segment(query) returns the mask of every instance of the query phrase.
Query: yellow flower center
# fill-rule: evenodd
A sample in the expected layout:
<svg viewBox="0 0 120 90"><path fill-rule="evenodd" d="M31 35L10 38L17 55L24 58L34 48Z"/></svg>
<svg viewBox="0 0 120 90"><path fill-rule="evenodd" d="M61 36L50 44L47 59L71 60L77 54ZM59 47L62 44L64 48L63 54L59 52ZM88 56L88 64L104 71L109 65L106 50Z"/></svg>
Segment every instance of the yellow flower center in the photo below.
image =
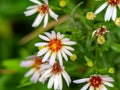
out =
<svg viewBox="0 0 120 90"><path fill-rule="evenodd" d="M95 88L97 88L101 85L102 81L101 77L99 76L92 76L90 80L89 81L92 87L93 86Z"/></svg>
<svg viewBox="0 0 120 90"><path fill-rule="evenodd" d="M38 11L42 14L44 14L48 13L49 9L48 5L44 4L38 7Z"/></svg>
<svg viewBox="0 0 120 90"><path fill-rule="evenodd" d="M101 44L105 43L105 39L104 36L101 36L97 38L97 43L103 45Z"/></svg>
<svg viewBox="0 0 120 90"><path fill-rule="evenodd" d="M62 70L62 69L58 63L56 63L53 65L52 72L52 73L57 74L61 72Z"/></svg>
<svg viewBox="0 0 120 90"><path fill-rule="evenodd" d="M92 12L87 12L86 17L88 20L94 20L95 16L96 15Z"/></svg>
<svg viewBox="0 0 120 90"><path fill-rule="evenodd" d="M120 0L108 0L108 3L112 5L118 5L116 4L120 3Z"/></svg>
<svg viewBox="0 0 120 90"><path fill-rule="evenodd" d="M54 39L50 41L48 45L49 49L53 52L57 52L62 48L62 44L60 40L56 39Z"/></svg>
<svg viewBox="0 0 120 90"><path fill-rule="evenodd" d="M61 7L65 7L67 3L66 0L60 0L59 3L59 4Z"/></svg>
<svg viewBox="0 0 120 90"><path fill-rule="evenodd" d="M42 60L41 59L36 57L35 60L35 62L33 66L35 69L39 69L41 64L43 64Z"/></svg>

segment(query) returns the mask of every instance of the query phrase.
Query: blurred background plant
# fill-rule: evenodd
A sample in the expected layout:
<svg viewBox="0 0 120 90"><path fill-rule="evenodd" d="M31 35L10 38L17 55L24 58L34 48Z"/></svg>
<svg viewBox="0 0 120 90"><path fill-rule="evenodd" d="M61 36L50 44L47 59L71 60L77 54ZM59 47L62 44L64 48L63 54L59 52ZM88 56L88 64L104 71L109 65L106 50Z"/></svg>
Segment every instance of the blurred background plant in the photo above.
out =
<svg viewBox="0 0 120 90"><path fill-rule="evenodd" d="M113 88L108 88L108 90L119 90L120 84L120 27L116 26L113 21L108 22L104 22L104 18L103 18L105 11L105 10L101 13L93 20L87 20L86 17L86 13L90 11L94 12L105 0L100 1L90 0L49 0L50 4L50 6L60 17L58 23L57 23L53 20L50 17L50 22L46 28L42 28L42 24L37 28L36 29L31 27L31 25L36 15L28 17L26 17L23 13L28 6L34 4L28 1L30 0L1 0L0 3L0 69L0 90L48 90L46 84L43 85L42 83L32 84L29 80L29 78L24 78L24 73L28 70L20 67L20 62L21 60L25 60L26 57L37 53L38 49L33 45L40 40L37 36L45 31L49 31L54 30L57 32L60 32L64 34L72 40L77 42L77 46L74 46L75 49L73 57L70 57L68 62L65 62L64 65L66 70L71 77L72 80L80 78L84 78L96 73L101 74L105 74L109 75L115 79L114 86ZM107 28L110 32L105 35L105 42L101 45L100 46L97 42L96 37L92 37L92 32L103 25L107 27ZM64 85L63 90L78 90L84 85L80 84L76 85L72 83L68 89L67 85ZM120 12L118 12L118 16L120 16Z"/></svg>

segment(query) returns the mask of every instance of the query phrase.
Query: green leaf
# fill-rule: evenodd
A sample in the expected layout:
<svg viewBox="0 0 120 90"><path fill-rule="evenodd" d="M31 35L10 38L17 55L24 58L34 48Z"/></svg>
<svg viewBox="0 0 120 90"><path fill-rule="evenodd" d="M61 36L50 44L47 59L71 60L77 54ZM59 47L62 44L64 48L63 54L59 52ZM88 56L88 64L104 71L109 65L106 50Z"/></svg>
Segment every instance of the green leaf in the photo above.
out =
<svg viewBox="0 0 120 90"><path fill-rule="evenodd" d="M117 52L120 53L120 44L116 43L112 43L110 47L112 47L110 48Z"/></svg>

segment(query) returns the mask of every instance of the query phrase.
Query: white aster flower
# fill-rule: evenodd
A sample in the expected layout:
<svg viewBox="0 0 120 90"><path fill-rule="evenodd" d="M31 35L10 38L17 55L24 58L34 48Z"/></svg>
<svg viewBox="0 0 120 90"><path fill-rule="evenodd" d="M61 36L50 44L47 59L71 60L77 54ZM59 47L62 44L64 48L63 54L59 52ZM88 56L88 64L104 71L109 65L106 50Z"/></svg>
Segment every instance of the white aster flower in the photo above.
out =
<svg viewBox="0 0 120 90"><path fill-rule="evenodd" d="M36 5L31 6L27 7L27 11L26 11L23 13L27 16L30 16L36 13L37 11L39 13L32 25L33 27L37 27L42 21L43 17L44 19L44 26L42 27L46 27L46 26L48 22L48 14L50 14L50 15L53 19L57 20L58 16L58 15L53 12L49 7L48 4L48 0L43 0L44 2L44 4L37 0L29 0L32 2L36 4Z"/></svg>
<svg viewBox="0 0 120 90"><path fill-rule="evenodd" d="M67 62L68 60L68 59L67 55L72 56L72 53L69 51L74 51L74 49L68 45L74 45L77 43L73 41L69 41L71 40L68 38L64 38L64 35L62 34L59 33L61 32L55 33L53 30L51 33L45 32L45 35L47 36L41 35L39 35L40 38L46 41L44 42L39 42L34 45L38 47L39 47L43 46L42 47L44 46L44 48L43 48L38 52L37 56L41 56L44 55L43 59L41 60L44 62L49 59L49 63L51 66L55 63L56 57L59 61L61 66L62 64L63 66L62 56Z"/></svg>
<svg viewBox="0 0 120 90"><path fill-rule="evenodd" d="M109 90L105 87L107 86L111 87L113 87L113 84L109 82L114 82L113 78L112 78L107 75L102 75L104 76L100 75L94 75L90 76L90 78L86 78L75 80L73 82L78 84L79 83L89 82L83 86L80 90L87 90L88 87L89 89L90 90ZM105 85L106 85L106 86L105 86Z"/></svg>
<svg viewBox="0 0 120 90"><path fill-rule="evenodd" d="M111 18L113 21L115 21L117 14L116 6L118 6L120 8L120 0L108 0L99 7L95 12L95 14L97 14L100 13L102 10L107 7L107 8L104 18L105 21L110 21ZM108 6L108 7L107 6Z"/></svg>
<svg viewBox="0 0 120 90"><path fill-rule="evenodd" d="M36 83L39 79L40 75L42 74L44 69L46 69L46 67L42 66L47 63L43 63L41 59L39 57L35 56L31 56L26 59L28 60L22 61L21 62L21 66L24 67L31 68L25 75L25 77L28 77L32 75L31 80L32 82Z"/></svg>
<svg viewBox="0 0 120 90"><path fill-rule="evenodd" d="M68 85L72 82L71 81L70 77L64 69L64 67L59 65L60 64L56 63L48 69L44 71L44 72L40 78L39 81L44 83L49 77L47 88L48 86L48 90L49 89L53 88L51 87L54 86L54 90L62 90L63 86L62 77L64 78L68 86L70 86Z"/></svg>

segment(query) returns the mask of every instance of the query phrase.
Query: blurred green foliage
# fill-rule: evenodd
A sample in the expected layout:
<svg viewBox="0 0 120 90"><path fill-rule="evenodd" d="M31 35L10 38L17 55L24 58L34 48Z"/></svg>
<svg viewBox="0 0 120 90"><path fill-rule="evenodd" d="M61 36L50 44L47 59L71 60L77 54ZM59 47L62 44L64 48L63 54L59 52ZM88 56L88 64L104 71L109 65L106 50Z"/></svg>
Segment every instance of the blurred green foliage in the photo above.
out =
<svg viewBox="0 0 120 90"><path fill-rule="evenodd" d="M78 60L74 61L69 60L68 62L64 61L64 65L66 70L70 75L72 80L80 78L88 77L92 74L96 73L96 72L100 74L107 74L111 76L115 79L114 88L109 88L109 90L119 90L120 84L120 27L115 26L114 22L105 22L104 23L103 18L105 11L104 11L98 15L94 21L88 21L85 16L88 11L92 11L94 12L104 1L105 0L101 1L98 2L94 0L66 0L67 2L67 6L63 8L59 6L59 0L49 0L50 4L50 7L60 16L65 15L69 15L69 19L65 22L61 24L57 25L53 28L56 32L60 32L64 34L72 40L77 42L77 46L74 46L75 50L73 53L77 55L77 59ZM24 78L24 74L28 69L21 68L20 65L20 61L25 59L27 56L31 55L36 54L38 50L37 49L34 45L35 42L40 41L37 37L33 39L27 43L23 45L19 45L18 43L20 39L34 30L31 26L32 23L35 17L36 16L25 17L23 13L28 6L34 4L28 1L30 0L1 0L0 3L0 69L0 90L48 90L46 86L48 85L40 83L35 84L35 85L30 82L29 83L29 78ZM105 36L106 41L103 45L99 45L96 43L96 39L91 37L92 33L94 30L103 25L105 25L110 32ZM78 85L76 85L72 83L71 84L69 88L67 86L64 81L64 86L63 90L78 90L83 86L82 84ZM93 67L88 67L86 64L85 57L86 55L89 59L93 61L94 65ZM109 66L110 67L114 67L115 69L115 73L113 74L108 73ZM82 2L84 2L80 5L78 5ZM118 14L120 15L120 11ZM97 66L97 71L96 69Z"/></svg>

